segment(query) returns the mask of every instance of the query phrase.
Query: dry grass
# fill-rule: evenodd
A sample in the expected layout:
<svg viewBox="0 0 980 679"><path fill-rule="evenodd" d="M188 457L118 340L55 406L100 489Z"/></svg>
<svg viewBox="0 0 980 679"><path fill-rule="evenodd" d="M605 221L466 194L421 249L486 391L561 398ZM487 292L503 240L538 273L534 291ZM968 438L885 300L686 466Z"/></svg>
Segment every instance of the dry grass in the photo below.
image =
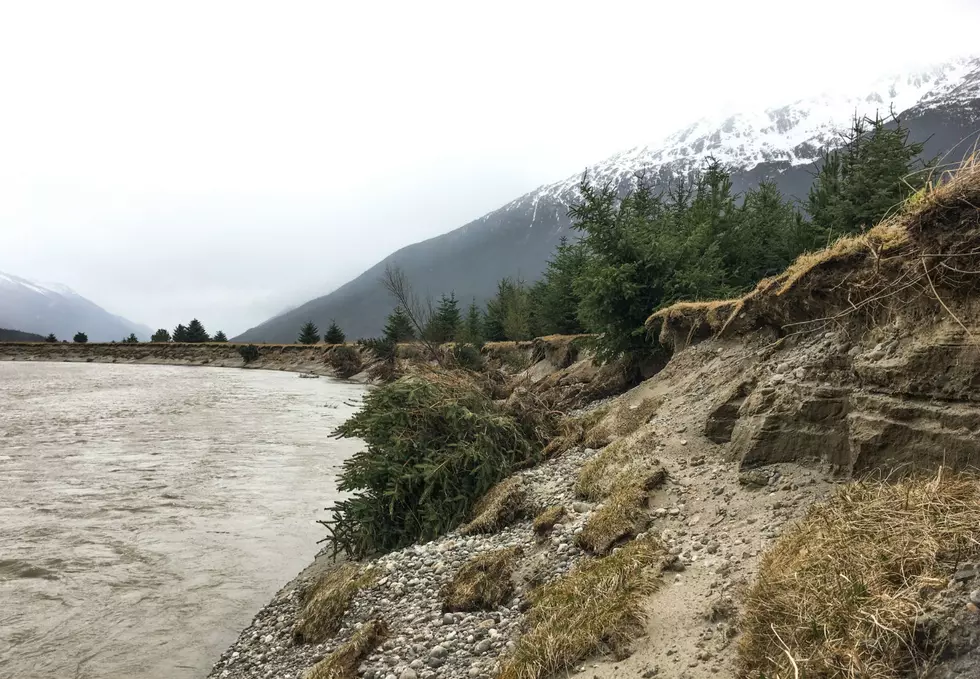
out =
<svg viewBox="0 0 980 679"><path fill-rule="evenodd" d="M800 524L783 536L761 562L759 576L746 597L741 622L742 636L738 652L741 677L777 677L895 679L914 673L926 659L913 638L914 622L926 597L944 588L948 578L961 561L980 557L980 484L975 477L944 478L942 469L932 481L914 480L893 484L856 484L843 487L828 503L814 507Z"/></svg>
<svg viewBox="0 0 980 679"><path fill-rule="evenodd" d="M550 532L555 525L565 516L566 510L564 506L560 505L554 505L546 509L537 515L534 520L532 526L533 530L538 536L542 536Z"/></svg>
<svg viewBox="0 0 980 679"><path fill-rule="evenodd" d="M355 679L359 676L357 670L362 661L383 641L387 634L387 626L382 620L376 619L368 622L355 632L351 639L342 645L332 653L316 664L304 674L303 679Z"/></svg>
<svg viewBox="0 0 980 679"><path fill-rule="evenodd" d="M641 601L655 590L659 573L658 565L663 554L661 545L651 538L629 544L609 556L584 562L562 578L532 590L529 595L531 606L526 618L526 629L520 638L513 655L505 660L498 679L539 679L567 669L584 658L599 652L623 653L633 639L643 634L645 619Z"/></svg>
<svg viewBox="0 0 980 679"><path fill-rule="evenodd" d="M378 577L378 572L370 568L364 568L355 563L341 563L334 566L320 577L307 593L304 607L293 629L293 638L296 643L319 643L328 639L339 630L344 616L353 598L361 589L374 583Z"/></svg>
<svg viewBox="0 0 980 679"><path fill-rule="evenodd" d="M584 464L576 480L575 491L578 496L594 501L601 499L613 491L620 483L620 478L628 478L636 475L637 467L645 468L657 461L649 458L649 454L655 449L655 442L659 436L651 427L628 436L618 439L601 450Z"/></svg>
<svg viewBox="0 0 980 679"><path fill-rule="evenodd" d="M576 539L577 545L594 554L604 554L623 539L637 534L646 528L649 518L646 508L649 491L661 485L667 477L666 471L661 467L633 467L628 477L623 478L606 499L605 503L591 516Z"/></svg>
<svg viewBox="0 0 980 679"><path fill-rule="evenodd" d="M476 556L463 565L451 582L447 584L442 593L444 611L461 611L492 610L509 599L514 591L512 578L515 563L522 552L517 546L497 550Z"/></svg>
<svg viewBox="0 0 980 679"><path fill-rule="evenodd" d="M492 533L497 531L525 515L527 511L527 490L519 476L511 476L492 487L476 505L474 513L475 518L459 530L464 536L479 533Z"/></svg>
<svg viewBox="0 0 980 679"><path fill-rule="evenodd" d="M575 447L583 444L587 439L591 441L600 437L610 437L607 429L594 434L593 431L609 411L609 406L604 406L590 411L578 417L566 419L560 426L559 435L553 438L544 449L543 454L545 458L551 458L562 454Z"/></svg>

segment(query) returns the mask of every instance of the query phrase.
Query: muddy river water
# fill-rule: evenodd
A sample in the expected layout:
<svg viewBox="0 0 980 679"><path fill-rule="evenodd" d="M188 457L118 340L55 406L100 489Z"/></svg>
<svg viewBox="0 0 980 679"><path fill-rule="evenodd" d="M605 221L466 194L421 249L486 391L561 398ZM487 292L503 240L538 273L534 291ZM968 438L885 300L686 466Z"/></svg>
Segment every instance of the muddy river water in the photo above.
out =
<svg viewBox="0 0 980 679"><path fill-rule="evenodd" d="M0 362L0 678L200 678L266 601L313 558L325 531L316 521L337 496L334 485L339 464L359 447L357 442L332 439L329 433L355 410L365 387L327 379L300 379L293 373L199 367Z"/></svg>

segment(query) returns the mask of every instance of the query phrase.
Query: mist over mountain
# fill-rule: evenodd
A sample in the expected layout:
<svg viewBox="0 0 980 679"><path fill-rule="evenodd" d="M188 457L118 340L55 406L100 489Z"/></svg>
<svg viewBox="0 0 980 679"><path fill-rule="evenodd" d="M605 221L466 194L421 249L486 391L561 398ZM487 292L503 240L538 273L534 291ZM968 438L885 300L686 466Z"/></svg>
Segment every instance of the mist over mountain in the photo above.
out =
<svg viewBox="0 0 980 679"><path fill-rule="evenodd" d="M61 284L53 283L39 283L0 271L0 327L9 328L45 336L52 332L59 340L70 339L79 331L86 333L90 342L119 341L134 332L141 341L148 340L152 332L150 328L113 314Z"/></svg>
<svg viewBox="0 0 980 679"><path fill-rule="evenodd" d="M710 157L731 167L734 190L740 193L770 178L787 197L805 198L821 153L840 144L840 131L848 128L854 116L896 113L913 140L925 143L924 156L954 163L974 146L980 122L980 58L963 58L918 71L882 77L861 93L823 94L766 110L699 120L658 142L626 150L588 168L589 179L627 189L639 174L661 185L698 169ZM495 292L497 281L505 276L536 280L561 237L576 237L566 213L577 197L581 173L525 194L498 209L451 232L400 249L340 288L274 317L234 338L242 341L293 342L301 324L310 319L323 328L334 318L351 338L379 335L393 302L379 281L388 264L400 266L419 294L435 297L453 291L464 305L473 299L481 304Z"/></svg>

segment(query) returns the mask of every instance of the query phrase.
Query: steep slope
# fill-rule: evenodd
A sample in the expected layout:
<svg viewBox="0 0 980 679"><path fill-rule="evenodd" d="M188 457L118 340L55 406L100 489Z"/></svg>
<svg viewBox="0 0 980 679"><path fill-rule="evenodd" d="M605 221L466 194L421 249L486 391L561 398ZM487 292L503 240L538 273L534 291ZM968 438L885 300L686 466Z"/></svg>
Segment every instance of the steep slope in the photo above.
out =
<svg viewBox="0 0 980 679"><path fill-rule="evenodd" d="M85 332L92 342L120 340L134 332L141 340L147 340L152 332L151 328L112 314L63 285L57 284L41 284L10 274L0 272L0 326L11 327L44 335L54 333L58 339L71 339L77 331Z"/></svg>
<svg viewBox="0 0 980 679"><path fill-rule="evenodd" d="M745 191L765 179L773 179L787 196L804 197L812 180L814 164L823 150L836 144L839 130L846 128L853 116L898 111L915 139L926 142L926 158L951 151L949 158L959 159L976 138L980 105L980 58L965 58L917 72L881 78L869 85L859 97L851 93L827 94L754 113L700 120L656 143L629 149L587 169L593 179L626 188L640 172L660 183L697 169L710 156L732 166L735 191ZM529 281L538 277L562 235L575 238L566 212L576 197L580 173L561 181L541 187L452 232L399 250L337 290L269 320L237 337L241 341L292 342L301 324L310 319L323 327L334 317L352 338L378 335L392 303L378 281L387 264L401 266L420 293L436 296L452 289L465 304L473 297L481 302L494 293L496 283L502 276L519 276Z"/></svg>

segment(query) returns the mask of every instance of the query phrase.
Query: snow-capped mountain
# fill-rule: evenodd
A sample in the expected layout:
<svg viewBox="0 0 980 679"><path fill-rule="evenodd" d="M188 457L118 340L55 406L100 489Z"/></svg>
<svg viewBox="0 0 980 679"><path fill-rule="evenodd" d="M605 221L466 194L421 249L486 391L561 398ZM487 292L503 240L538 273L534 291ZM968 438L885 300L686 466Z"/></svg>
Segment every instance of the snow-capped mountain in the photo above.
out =
<svg viewBox="0 0 980 679"><path fill-rule="evenodd" d="M910 72L878 78L854 91L824 93L776 107L699 120L653 143L642 144L586 168L592 181L627 188L640 172L655 181L666 181L698 169L710 156L731 167L734 190L742 192L765 179L774 180L786 196L804 197L812 180L812 165L825 150L839 144L839 132L848 128L854 116L897 113L913 140L925 142L924 157L931 158L946 154L943 160L955 162L973 147L980 129L980 57L966 57ZM500 208L447 234L401 249L339 289L271 319L235 338L250 341L291 342L301 324L310 319L322 326L335 318L351 338L378 335L392 303L378 281L387 264L398 264L421 293L436 296L453 290L465 305L472 297L481 302L494 293L498 279L508 275L532 281L540 274L561 236L574 237L566 211L575 200L582 172L567 178L535 189Z"/></svg>
<svg viewBox="0 0 980 679"><path fill-rule="evenodd" d="M53 332L59 340L66 339L71 340L76 332L84 331L92 342L120 340L134 332L141 340L147 340L152 332L150 328L110 313L75 292L67 286L56 283L39 283L0 271L0 327L47 335Z"/></svg>

